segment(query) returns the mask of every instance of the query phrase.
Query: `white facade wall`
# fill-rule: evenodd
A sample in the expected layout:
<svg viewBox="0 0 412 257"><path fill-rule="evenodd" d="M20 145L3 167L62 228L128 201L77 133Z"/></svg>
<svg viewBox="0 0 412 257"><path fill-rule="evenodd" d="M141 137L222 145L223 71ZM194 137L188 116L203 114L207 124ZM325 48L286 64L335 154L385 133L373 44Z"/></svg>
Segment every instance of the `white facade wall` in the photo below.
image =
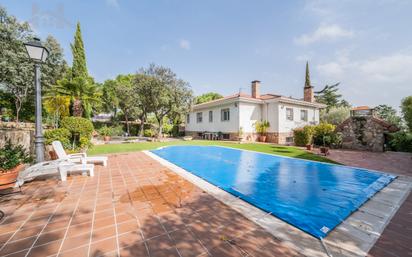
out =
<svg viewBox="0 0 412 257"><path fill-rule="evenodd" d="M255 131L254 127L254 123L261 120L262 118L262 114L261 116L262 111L261 104L248 103L240 102L239 105L239 127L243 127L243 132L248 133L252 133Z"/></svg>
<svg viewBox="0 0 412 257"><path fill-rule="evenodd" d="M278 131L276 132L291 132L293 129L307 125L319 124L319 110L313 107L308 107L297 105L286 103L277 103L278 107L279 122ZM287 119L286 114L286 108L293 108L293 121ZM307 110L308 114L308 121L301 121L301 110Z"/></svg>
<svg viewBox="0 0 412 257"><path fill-rule="evenodd" d="M319 123L319 109L312 107L288 103L276 102L268 102L261 104L257 103L239 102L225 104L223 104L217 107L204 108L193 111L189 113L190 117L190 122L186 124L186 131L205 132L203 131L211 132L238 133L240 126L246 134L255 132L254 123L257 121L265 120L269 121L270 125L268 132L272 132L287 133L296 128ZM230 121L221 121L221 109L230 108ZM292 108L294 113L292 122L286 118L286 108ZM307 110L308 120L306 121L301 120L301 110ZM196 116L200 111L202 114L202 122L198 124ZM213 111L213 122L209 122L209 111Z"/></svg>
<svg viewBox="0 0 412 257"><path fill-rule="evenodd" d="M186 131L192 131L203 132L205 131L210 132L237 133L239 129L239 105L235 106L235 103L231 103L216 107L204 108L198 110L194 110L189 113L190 119L189 123L186 123ZM226 108L230 108L230 121L221 121L221 110ZM196 115L201 111L203 119L201 123L197 123ZM213 111L213 122L209 122L209 111Z"/></svg>
<svg viewBox="0 0 412 257"><path fill-rule="evenodd" d="M275 102L273 102L265 104L265 109L267 109L266 113L268 114L264 116L263 119L268 121L270 125L268 132L279 132L279 125L280 121L279 112L279 104Z"/></svg>

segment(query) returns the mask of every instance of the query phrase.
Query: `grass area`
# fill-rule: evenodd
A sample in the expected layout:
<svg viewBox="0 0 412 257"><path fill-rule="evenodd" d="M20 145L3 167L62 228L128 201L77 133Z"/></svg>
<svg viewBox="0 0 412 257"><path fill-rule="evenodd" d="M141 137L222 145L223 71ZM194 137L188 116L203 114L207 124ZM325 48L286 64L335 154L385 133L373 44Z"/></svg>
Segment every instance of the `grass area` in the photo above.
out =
<svg viewBox="0 0 412 257"><path fill-rule="evenodd" d="M98 145L88 150L87 154L92 155L115 153L132 152L138 151L155 149L162 146L175 145L214 145L225 146L240 149L248 150L279 155L303 159L312 160L330 163L337 163L322 156L316 155L297 147L268 144L249 143L239 144L234 142L216 141L196 140L191 141L183 141L161 142L143 142L137 143L115 144Z"/></svg>

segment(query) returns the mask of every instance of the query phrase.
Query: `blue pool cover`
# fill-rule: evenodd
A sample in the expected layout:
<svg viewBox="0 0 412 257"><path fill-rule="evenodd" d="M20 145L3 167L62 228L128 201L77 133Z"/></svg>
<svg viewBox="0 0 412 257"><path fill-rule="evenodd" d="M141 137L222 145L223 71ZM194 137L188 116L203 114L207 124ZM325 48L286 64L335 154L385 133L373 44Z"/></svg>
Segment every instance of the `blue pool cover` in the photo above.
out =
<svg viewBox="0 0 412 257"><path fill-rule="evenodd" d="M376 193L392 181L396 177L389 174L368 170L304 160L216 146L170 146L151 151L151 152L236 196L318 238L324 238L327 234Z"/></svg>

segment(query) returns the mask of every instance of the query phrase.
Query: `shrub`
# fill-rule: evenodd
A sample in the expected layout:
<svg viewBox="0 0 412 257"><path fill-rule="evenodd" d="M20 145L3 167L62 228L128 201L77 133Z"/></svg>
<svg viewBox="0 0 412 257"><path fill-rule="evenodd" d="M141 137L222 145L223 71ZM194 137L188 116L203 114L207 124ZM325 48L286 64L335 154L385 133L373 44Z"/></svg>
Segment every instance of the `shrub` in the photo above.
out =
<svg viewBox="0 0 412 257"><path fill-rule="evenodd" d="M395 151L408 152L412 152L412 133L408 132L401 131L394 133L390 134L389 145L390 149Z"/></svg>
<svg viewBox="0 0 412 257"><path fill-rule="evenodd" d="M316 145L323 146L331 146L336 147L341 144L341 135L335 132L335 130L336 126L332 124L326 123L320 123L320 124L314 127L314 142Z"/></svg>
<svg viewBox="0 0 412 257"><path fill-rule="evenodd" d="M5 145L5 146L0 149L0 173L2 173L15 167L22 163L28 163L32 161L32 159L28 152L24 149L22 145L12 145L11 141L9 140L8 140Z"/></svg>
<svg viewBox="0 0 412 257"><path fill-rule="evenodd" d="M94 130L92 122L90 120L80 117L64 117L61 122L61 126L62 128L66 128L71 134L70 139L72 147L72 149L79 148L83 149L88 147L91 146L91 142L90 142L93 130Z"/></svg>
<svg viewBox="0 0 412 257"><path fill-rule="evenodd" d="M107 136L111 136L113 135L113 131L112 127L109 127L105 125L99 129L98 130L99 135L104 136L102 137Z"/></svg>
<svg viewBox="0 0 412 257"><path fill-rule="evenodd" d="M314 128L315 130L314 126L311 126L307 125L309 126L305 126L302 128L298 128L293 131L294 135L294 141L297 146L305 146L311 144L312 144L313 140Z"/></svg>
<svg viewBox="0 0 412 257"><path fill-rule="evenodd" d="M157 134L151 129L145 129L144 132L144 136L147 137L153 137Z"/></svg>
<svg viewBox="0 0 412 257"><path fill-rule="evenodd" d="M172 133L173 125L173 124L166 122L164 122L163 125L162 131L165 135L166 134L170 135Z"/></svg>
<svg viewBox="0 0 412 257"><path fill-rule="evenodd" d="M48 146L49 145L54 141L60 141L65 149L71 148L70 147L70 139L71 135L70 131L65 128L57 128L59 129L54 129L45 131L44 138L45 136L45 142Z"/></svg>
<svg viewBox="0 0 412 257"><path fill-rule="evenodd" d="M116 125L118 126L113 126L112 129L112 135L115 136L122 136L124 134L123 125Z"/></svg>

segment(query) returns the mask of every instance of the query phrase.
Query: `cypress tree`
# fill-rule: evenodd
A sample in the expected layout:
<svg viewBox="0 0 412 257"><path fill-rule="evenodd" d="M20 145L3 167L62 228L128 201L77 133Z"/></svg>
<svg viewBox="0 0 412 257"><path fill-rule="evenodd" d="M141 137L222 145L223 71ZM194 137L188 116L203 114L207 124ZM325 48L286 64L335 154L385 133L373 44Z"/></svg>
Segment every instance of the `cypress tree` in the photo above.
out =
<svg viewBox="0 0 412 257"><path fill-rule="evenodd" d="M305 88L312 87L311 84L309 70L308 60L306 63L306 67L305 82Z"/></svg>
<svg viewBox="0 0 412 257"><path fill-rule="evenodd" d="M77 27L74 38L74 42L71 46L73 58L72 73L72 78L78 78L76 77L86 78L88 77L88 73L86 63L86 59L83 41L82 38L80 26L80 22L77 22Z"/></svg>

